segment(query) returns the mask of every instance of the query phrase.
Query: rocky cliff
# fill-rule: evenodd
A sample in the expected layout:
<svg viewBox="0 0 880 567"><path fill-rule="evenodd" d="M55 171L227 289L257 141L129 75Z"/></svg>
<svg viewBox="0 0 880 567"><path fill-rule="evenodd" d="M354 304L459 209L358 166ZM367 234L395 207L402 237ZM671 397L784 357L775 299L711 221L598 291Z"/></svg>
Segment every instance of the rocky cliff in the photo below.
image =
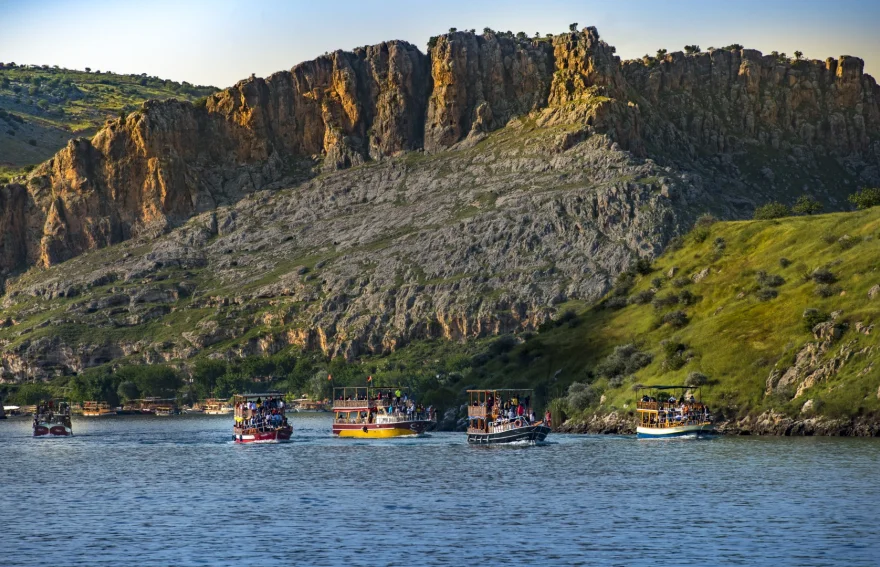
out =
<svg viewBox="0 0 880 567"><path fill-rule="evenodd" d="M667 55L663 60L621 61L593 27L549 39L521 40L498 34L451 33L434 39L427 54L402 41L329 54L264 79L252 77L195 105L179 101L151 102L122 120L111 121L92 140L76 139L22 182L0 188L0 267L4 280L30 266L50 269L8 279L4 306L6 371L20 377L34 360L49 361L43 376L137 354L147 361L188 358L209 347L230 354L264 353L293 343L351 357L367 352L385 352L418 337L462 339L536 327L566 301L597 299L634 256L653 256L706 209L734 219L749 214L757 202L811 193L833 208L856 186L880 179L880 92L858 59L784 61L749 50ZM176 331L167 341L144 337L158 326ZM118 330L84 335L83 329ZM69 330L49 334L47 326Z"/></svg>

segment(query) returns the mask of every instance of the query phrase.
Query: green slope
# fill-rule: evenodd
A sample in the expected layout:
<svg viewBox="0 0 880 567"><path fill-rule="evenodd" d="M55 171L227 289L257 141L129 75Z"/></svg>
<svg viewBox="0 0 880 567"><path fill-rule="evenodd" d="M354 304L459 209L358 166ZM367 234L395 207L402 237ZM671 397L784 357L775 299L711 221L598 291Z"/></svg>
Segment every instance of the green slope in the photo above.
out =
<svg viewBox="0 0 880 567"><path fill-rule="evenodd" d="M121 75L97 70L89 72L44 66L26 66L0 62L0 176L12 175L27 166L39 163L49 158L73 136L90 136L110 117L137 109L145 100L175 98L191 101L217 91L214 87L192 85L186 82L181 83L143 75Z"/></svg>
<svg viewBox="0 0 880 567"><path fill-rule="evenodd" d="M880 283L880 208L863 211L765 221L720 222L696 229L684 239L680 248L668 251L641 274L632 273L632 287L621 285L598 305L569 317L568 321L528 340L487 364L483 373L514 383L530 383L564 400L559 407L577 423L597 414L617 412L631 417L636 384L684 383L691 372L698 372L709 378L703 394L724 419L736 419L771 411L791 417L857 418L875 416L880 408L880 368L875 367L878 334L869 328L880 319L880 293L869 299L870 289ZM786 386L767 379L775 369L778 377L795 364L798 353L809 354L809 349L819 350L814 357L802 356L802 379L814 373L815 385L800 379ZM822 350L810 327L827 319L837 336ZM613 355L615 347L632 344L637 356ZM680 310L688 321L678 323L667 314ZM571 382L586 384L572 388L581 393L566 395ZM694 283L692 276L705 271L705 276Z"/></svg>

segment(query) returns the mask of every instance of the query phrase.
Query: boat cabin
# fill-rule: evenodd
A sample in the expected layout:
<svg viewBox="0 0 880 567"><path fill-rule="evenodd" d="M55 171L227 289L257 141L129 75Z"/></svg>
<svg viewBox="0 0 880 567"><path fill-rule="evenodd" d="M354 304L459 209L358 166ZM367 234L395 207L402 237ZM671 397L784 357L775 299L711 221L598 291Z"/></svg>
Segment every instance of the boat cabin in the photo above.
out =
<svg viewBox="0 0 880 567"><path fill-rule="evenodd" d="M491 390L468 390L469 401L468 406L468 434L484 434L497 433L540 423L531 406L534 391L523 389L493 389Z"/></svg>
<svg viewBox="0 0 880 567"><path fill-rule="evenodd" d="M636 389L640 397L636 404L639 418L639 427L658 429L697 425L711 425L711 416L708 408L700 399L698 387L692 388L687 386L667 385L647 386Z"/></svg>
<svg viewBox="0 0 880 567"><path fill-rule="evenodd" d="M415 402L408 388L395 386L374 388L368 387L342 387L334 388L333 402L334 422L341 424L382 424L401 423L416 420L427 420L431 421L435 419L433 408L426 408Z"/></svg>

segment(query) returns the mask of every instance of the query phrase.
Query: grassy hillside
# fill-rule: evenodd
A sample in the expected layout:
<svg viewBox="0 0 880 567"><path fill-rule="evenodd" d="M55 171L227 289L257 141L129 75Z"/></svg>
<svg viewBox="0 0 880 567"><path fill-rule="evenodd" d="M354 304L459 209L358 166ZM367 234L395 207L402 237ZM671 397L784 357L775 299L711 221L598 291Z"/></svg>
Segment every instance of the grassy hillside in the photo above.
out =
<svg viewBox="0 0 880 567"><path fill-rule="evenodd" d="M193 100L216 91L214 87L197 86L141 75L121 75L97 70L88 72L47 66L18 66L13 63L0 64L0 176L11 176L27 166L39 163L50 157L72 137L91 135L107 118L137 109L145 100L173 98Z"/></svg>
<svg viewBox="0 0 880 567"><path fill-rule="evenodd" d="M871 328L880 318L880 288L870 291L880 283L880 207L864 211L762 221L703 223L652 265L642 265L622 276L613 292L598 305L563 317L557 327L536 335L501 356L493 357L481 370L486 376L503 376L507 382L536 384L549 395L564 398L570 416L583 418L596 413L622 412L631 415L636 396L633 384L679 384L705 376L704 396L724 418L735 419L771 410L795 417L846 418L875 415L880 409L880 368L875 367L878 334ZM827 321L822 336L814 336L814 326ZM781 381L791 367L801 368Z"/></svg>

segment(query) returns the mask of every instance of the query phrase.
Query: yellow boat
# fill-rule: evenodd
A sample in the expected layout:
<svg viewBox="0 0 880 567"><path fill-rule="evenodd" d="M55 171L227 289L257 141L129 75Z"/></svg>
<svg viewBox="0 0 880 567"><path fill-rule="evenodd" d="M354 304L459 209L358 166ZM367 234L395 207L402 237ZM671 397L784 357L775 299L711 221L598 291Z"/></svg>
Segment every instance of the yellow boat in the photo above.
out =
<svg viewBox="0 0 880 567"><path fill-rule="evenodd" d="M82 408L82 415L85 417L102 417L116 415L116 411L110 408L106 402L84 401Z"/></svg>
<svg viewBox="0 0 880 567"><path fill-rule="evenodd" d="M335 389L333 406L334 418L332 429L333 434L340 437L361 438L372 438L376 439L420 435L435 421L434 412L423 408L414 402L402 388L384 388L348 387Z"/></svg>

